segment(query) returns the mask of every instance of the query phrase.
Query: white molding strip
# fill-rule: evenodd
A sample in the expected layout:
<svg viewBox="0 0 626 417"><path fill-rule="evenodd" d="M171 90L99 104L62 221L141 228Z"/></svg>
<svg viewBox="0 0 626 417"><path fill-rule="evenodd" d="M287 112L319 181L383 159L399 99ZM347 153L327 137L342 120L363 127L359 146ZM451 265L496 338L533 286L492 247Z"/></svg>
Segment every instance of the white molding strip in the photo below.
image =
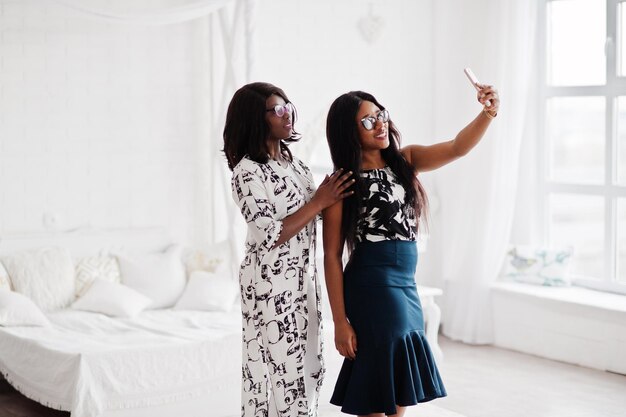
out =
<svg viewBox="0 0 626 417"><path fill-rule="evenodd" d="M38 1L60 6L80 13L90 18L115 23L133 24L142 25L167 25L185 22L207 16L219 10L225 6L233 2L235 0L195 0L193 3L175 6L147 9L143 12L121 13L106 9L107 2L102 1L102 6L98 7L89 7L79 0L40 0Z"/></svg>

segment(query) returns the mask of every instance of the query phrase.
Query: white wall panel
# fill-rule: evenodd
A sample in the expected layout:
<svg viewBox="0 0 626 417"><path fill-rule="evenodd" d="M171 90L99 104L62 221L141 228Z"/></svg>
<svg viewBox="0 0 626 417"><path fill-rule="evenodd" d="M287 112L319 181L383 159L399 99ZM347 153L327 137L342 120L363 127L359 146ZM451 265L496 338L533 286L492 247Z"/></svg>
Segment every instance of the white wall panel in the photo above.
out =
<svg viewBox="0 0 626 417"><path fill-rule="evenodd" d="M88 228L96 230L153 227L170 227L172 235L188 241L193 233L193 216L189 208L194 206L195 151L199 133L196 89L198 76L204 76L201 69L209 42L208 38L197 40L199 21L158 27L104 23L53 5L32 1L13 2L1 1L0 6L0 191L0 237L26 233L51 232ZM51 216L57 223L51 226L44 223L44 216Z"/></svg>

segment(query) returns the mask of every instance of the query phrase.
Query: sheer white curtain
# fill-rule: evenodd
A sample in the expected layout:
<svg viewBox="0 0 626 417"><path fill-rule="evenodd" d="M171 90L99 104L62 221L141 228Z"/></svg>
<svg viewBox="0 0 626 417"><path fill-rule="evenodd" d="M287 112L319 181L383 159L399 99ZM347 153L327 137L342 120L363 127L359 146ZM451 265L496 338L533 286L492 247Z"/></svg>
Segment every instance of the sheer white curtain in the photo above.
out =
<svg viewBox="0 0 626 417"><path fill-rule="evenodd" d="M461 0L438 2L435 8L435 18L438 23L435 35L436 46L435 131L439 139L452 136L481 110L462 73L462 67L471 66L482 82L495 85L499 90L502 102L500 113L480 145L463 159L444 168L435 174L435 181L441 203L439 240L441 267L444 290L442 317L444 335L468 343L491 343L493 338L489 286L497 277L510 237L518 184L519 164L534 156L520 154L522 140L531 140L534 132L533 109L536 87L535 71L537 16L538 1L484 0L469 2ZM466 95L472 100L456 100Z"/></svg>

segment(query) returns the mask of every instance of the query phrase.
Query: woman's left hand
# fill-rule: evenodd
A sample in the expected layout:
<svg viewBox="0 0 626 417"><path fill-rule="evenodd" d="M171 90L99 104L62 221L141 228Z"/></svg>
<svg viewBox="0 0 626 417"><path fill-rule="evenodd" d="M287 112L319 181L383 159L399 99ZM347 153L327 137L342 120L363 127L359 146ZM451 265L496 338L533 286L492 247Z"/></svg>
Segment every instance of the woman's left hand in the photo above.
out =
<svg viewBox="0 0 626 417"><path fill-rule="evenodd" d="M484 110L488 112L493 116L494 116L498 113L500 102L498 91L491 85L477 84L480 89L477 93L477 98L480 103L484 105ZM489 101L489 105L485 105L487 101Z"/></svg>

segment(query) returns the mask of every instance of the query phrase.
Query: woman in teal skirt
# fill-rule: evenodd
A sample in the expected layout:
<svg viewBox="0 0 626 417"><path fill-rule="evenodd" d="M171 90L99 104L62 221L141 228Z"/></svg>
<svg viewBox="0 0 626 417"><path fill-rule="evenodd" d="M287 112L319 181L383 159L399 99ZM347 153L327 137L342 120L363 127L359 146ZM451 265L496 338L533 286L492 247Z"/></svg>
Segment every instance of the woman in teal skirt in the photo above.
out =
<svg viewBox="0 0 626 417"><path fill-rule="evenodd" d="M419 219L425 212L428 203L425 191L417 177L418 173L436 169L466 154L479 142L491 122L497 115L499 100L497 91L491 86L482 85L477 98L484 108L454 139L429 146L411 145L400 149L400 135L390 118L389 113L370 93L355 91L344 94L333 102L327 118L327 137L335 169L355 172L354 194L323 210L324 262L326 281L335 329L335 347L345 359L331 399L344 413L363 416L403 416L406 407L447 395L431 351L425 337L423 316L414 278L417 261L416 237ZM342 262L344 247L348 250L349 260L344 270Z"/></svg>

